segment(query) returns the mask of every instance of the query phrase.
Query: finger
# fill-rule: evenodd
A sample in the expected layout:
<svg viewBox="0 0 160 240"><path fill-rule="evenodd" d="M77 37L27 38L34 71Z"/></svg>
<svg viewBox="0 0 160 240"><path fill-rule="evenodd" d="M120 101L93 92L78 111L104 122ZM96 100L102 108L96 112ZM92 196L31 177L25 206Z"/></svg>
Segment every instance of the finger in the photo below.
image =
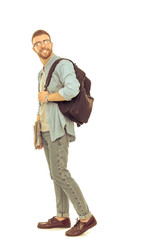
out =
<svg viewBox="0 0 160 240"><path fill-rule="evenodd" d="M40 143L40 147L39 145L38 149L42 149L43 147L43 143Z"/></svg>

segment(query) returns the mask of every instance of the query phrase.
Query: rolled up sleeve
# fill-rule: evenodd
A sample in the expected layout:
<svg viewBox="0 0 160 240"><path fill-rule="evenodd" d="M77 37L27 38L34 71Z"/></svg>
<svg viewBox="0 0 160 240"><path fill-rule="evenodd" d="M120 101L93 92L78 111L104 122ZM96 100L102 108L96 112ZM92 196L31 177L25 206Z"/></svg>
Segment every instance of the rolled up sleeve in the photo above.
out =
<svg viewBox="0 0 160 240"><path fill-rule="evenodd" d="M67 101L69 101L73 98L78 95L79 91L80 84L76 77L75 71L73 65L70 61L66 60L62 60L60 63L59 69L58 69L60 80L62 83L64 87L59 90L59 94Z"/></svg>

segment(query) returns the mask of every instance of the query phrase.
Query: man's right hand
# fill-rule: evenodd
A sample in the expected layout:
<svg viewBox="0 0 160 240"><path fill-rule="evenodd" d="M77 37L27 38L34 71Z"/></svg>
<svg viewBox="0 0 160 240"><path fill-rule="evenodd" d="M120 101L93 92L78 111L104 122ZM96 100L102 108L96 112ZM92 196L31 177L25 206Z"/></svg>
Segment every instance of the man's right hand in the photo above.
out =
<svg viewBox="0 0 160 240"><path fill-rule="evenodd" d="M40 149L39 150L43 148L43 143L41 142L39 147L36 149Z"/></svg>
<svg viewBox="0 0 160 240"><path fill-rule="evenodd" d="M37 117L37 121L41 120L40 119L40 115L38 113Z"/></svg>

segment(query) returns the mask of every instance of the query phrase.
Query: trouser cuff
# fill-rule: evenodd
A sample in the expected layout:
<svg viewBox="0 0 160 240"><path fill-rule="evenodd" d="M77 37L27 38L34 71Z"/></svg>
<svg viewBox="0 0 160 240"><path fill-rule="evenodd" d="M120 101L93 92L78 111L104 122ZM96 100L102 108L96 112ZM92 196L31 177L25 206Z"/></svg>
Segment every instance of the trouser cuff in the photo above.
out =
<svg viewBox="0 0 160 240"><path fill-rule="evenodd" d="M69 217L69 213L57 213L57 217Z"/></svg>
<svg viewBox="0 0 160 240"><path fill-rule="evenodd" d="M79 219L86 219L91 217L92 215L90 212L89 213L83 216L79 216Z"/></svg>

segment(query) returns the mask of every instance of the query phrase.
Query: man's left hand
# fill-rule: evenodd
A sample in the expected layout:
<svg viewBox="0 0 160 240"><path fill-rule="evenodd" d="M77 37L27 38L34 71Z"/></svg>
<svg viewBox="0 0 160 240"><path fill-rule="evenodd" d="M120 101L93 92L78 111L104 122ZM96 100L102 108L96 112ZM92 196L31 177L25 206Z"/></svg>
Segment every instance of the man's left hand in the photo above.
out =
<svg viewBox="0 0 160 240"><path fill-rule="evenodd" d="M38 95L38 101L42 103L45 103L45 96L50 94L49 93L48 91L42 91L44 92L39 92Z"/></svg>

